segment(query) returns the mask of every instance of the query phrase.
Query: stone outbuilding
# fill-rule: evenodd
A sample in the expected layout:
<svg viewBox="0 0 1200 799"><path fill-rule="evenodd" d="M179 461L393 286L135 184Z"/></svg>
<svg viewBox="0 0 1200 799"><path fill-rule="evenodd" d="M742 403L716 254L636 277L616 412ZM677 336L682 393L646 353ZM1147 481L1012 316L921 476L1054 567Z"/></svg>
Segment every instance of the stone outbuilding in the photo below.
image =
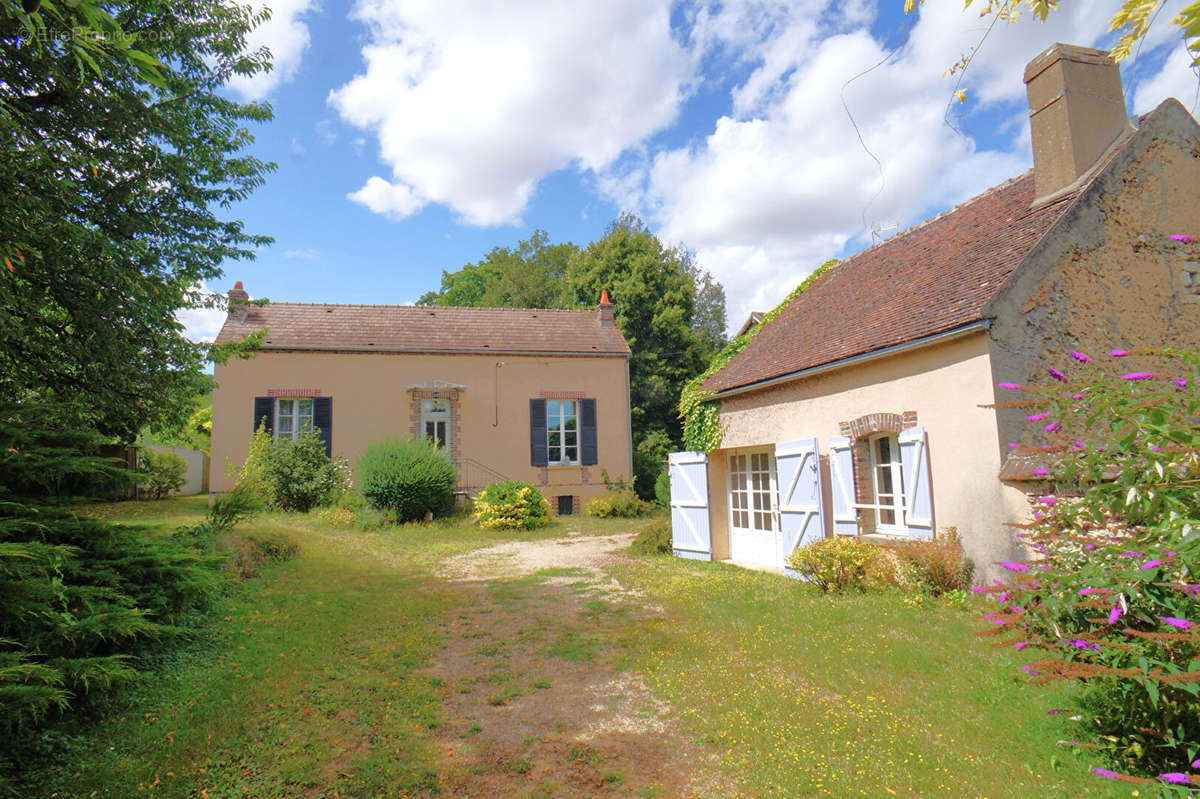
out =
<svg viewBox="0 0 1200 799"><path fill-rule="evenodd" d="M835 534L876 540L929 539L941 528L955 527L983 577L995 562L1022 555L1009 522L1028 518L1028 486L1007 445L1024 433L1020 413L988 407L1004 398L999 381L1026 382L1072 351L1105 352L1111 348L1200 346L1200 243L1169 239L1172 234L1200 234L1200 125L1172 98L1133 124L1127 117L1118 68L1102 51L1057 44L1032 60L1026 69L1035 168L829 268L760 330L742 351L703 384L720 403L721 443L712 453L675 453L671 457L674 546L678 555L779 569L795 547Z"/></svg>

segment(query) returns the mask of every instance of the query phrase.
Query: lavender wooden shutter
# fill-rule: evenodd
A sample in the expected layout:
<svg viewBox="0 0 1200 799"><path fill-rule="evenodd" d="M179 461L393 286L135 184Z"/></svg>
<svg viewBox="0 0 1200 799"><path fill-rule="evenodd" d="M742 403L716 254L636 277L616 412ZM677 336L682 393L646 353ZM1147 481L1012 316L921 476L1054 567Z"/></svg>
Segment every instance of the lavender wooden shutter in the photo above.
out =
<svg viewBox="0 0 1200 799"><path fill-rule="evenodd" d="M252 430L256 431L260 425L265 425L265 430L269 435L273 435L274 409L274 398L270 397L255 397L253 403L253 421Z"/></svg>
<svg viewBox="0 0 1200 799"><path fill-rule="evenodd" d="M850 438L838 436L830 439L830 471L833 512L833 527L835 534L857 536L858 532L856 509L852 450Z"/></svg>
<svg viewBox="0 0 1200 799"><path fill-rule="evenodd" d="M704 452L687 451L668 454L673 553L679 557L701 560L712 560L708 501L707 456Z"/></svg>
<svg viewBox="0 0 1200 799"><path fill-rule="evenodd" d="M787 559L797 548L811 544L824 537L824 523L822 511L818 439L809 438L775 444L776 473L779 494L778 506L782 536L782 565L790 575L792 570L786 568Z"/></svg>
<svg viewBox="0 0 1200 799"><path fill-rule="evenodd" d="M547 419L546 399L530 399L530 430L531 464L536 467L546 466L548 462Z"/></svg>
<svg viewBox="0 0 1200 799"><path fill-rule="evenodd" d="M903 475L904 505L904 522L909 538L931 540L934 536L934 521L926 431L923 427L913 427L901 432L898 438L901 451L901 460Z"/></svg>
<svg viewBox="0 0 1200 799"><path fill-rule="evenodd" d="M327 457L331 455L332 421L332 399L328 397L315 397L314 402L313 425L317 428L320 440L324 443Z"/></svg>
<svg viewBox="0 0 1200 799"><path fill-rule="evenodd" d="M580 399L580 456L582 465L596 465L598 461L597 425L596 402L594 398Z"/></svg>

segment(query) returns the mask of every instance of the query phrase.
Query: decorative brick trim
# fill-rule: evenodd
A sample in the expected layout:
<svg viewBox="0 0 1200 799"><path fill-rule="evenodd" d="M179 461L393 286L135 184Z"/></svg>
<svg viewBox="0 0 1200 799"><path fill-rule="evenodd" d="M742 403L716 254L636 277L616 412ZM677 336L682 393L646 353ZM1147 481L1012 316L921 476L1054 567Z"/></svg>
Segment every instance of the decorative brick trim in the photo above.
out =
<svg viewBox="0 0 1200 799"><path fill-rule="evenodd" d="M838 423L840 435L846 437L853 437L853 431L850 422L846 421L842 421Z"/></svg>
<svg viewBox="0 0 1200 799"><path fill-rule="evenodd" d="M578 391L543 391L539 393L539 397L545 399L582 399L586 397L586 393Z"/></svg>
<svg viewBox="0 0 1200 799"><path fill-rule="evenodd" d="M883 432L898 433L903 429L903 419L900 414L892 413L875 413L862 416L848 423L851 430L851 437L857 439Z"/></svg>
<svg viewBox="0 0 1200 799"><path fill-rule="evenodd" d="M917 411L904 411L902 415L902 430L906 430L918 426Z"/></svg>
<svg viewBox="0 0 1200 799"><path fill-rule="evenodd" d="M574 515L578 515L582 513L582 499L580 495L573 495L572 499L573 513Z"/></svg>
<svg viewBox="0 0 1200 799"><path fill-rule="evenodd" d="M417 439L421 434L421 409L422 401L428 399L445 399L450 401L450 418L448 428L451 461L457 473L462 463L461 414L458 389L417 389L411 391L410 408L410 436Z"/></svg>
<svg viewBox="0 0 1200 799"><path fill-rule="evenodd" d="M303 388L294 388L278 389L268 389L266 393L268 397L285 398L300 398L317 397L322 395L321 389Z"/></svg>
<svg viewBox="0 0 1200 799"><path fill-rule="evenodd" d="M459 398L459 391L456 389L413 389L411 392L413 400L434 399L447 399L454 403L458 402Z"/></svg>

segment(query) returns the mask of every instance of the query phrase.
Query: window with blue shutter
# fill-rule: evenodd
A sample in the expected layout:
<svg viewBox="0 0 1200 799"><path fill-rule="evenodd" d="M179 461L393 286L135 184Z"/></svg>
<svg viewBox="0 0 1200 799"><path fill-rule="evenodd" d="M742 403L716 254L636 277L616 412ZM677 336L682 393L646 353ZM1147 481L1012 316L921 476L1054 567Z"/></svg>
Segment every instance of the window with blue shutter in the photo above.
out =
<svg viewBox="0 0 1200 799"><path fill-rule="evenodd" d="M269 435L273 435L274 427L274 411L275 399L272 397L255 397L253 404L253 421L252 428L255 432L262 424Z"/></svg>
<svg viewBox="0 0 1200 799"><path fill-rule="evenodd" d="M331 456L332 428L332 397L315 397L314 402L313 413L313 426L317 428L320 439L324 444L327 457Z"/></svg>
<svg viewBox="0 0 1200 799"><path fill-rule="evenodd" d="M530 430L531 464L538 467L546 466L548 462L547 439L547 401L543 399L530 399Z"/></svg>
<svg viewBox="0 0 1200 799"><path fill-rule="evenodd" d="M582 465L594 465L598 463L598 451L596 401L593 397L580 400L580 419L581 449L580 456Z"/></svg>

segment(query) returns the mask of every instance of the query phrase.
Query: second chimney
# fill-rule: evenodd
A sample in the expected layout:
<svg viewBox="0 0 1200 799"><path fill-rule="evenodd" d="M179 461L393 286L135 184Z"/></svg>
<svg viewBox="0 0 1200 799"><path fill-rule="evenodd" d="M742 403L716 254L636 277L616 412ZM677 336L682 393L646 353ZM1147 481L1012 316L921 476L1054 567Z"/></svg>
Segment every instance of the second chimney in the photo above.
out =
<svg viewBox="0 0 1200 799"><path fill-rule="evenodd" d="M1120 75L1117 65L1105 51L1057 43L1031 60L1024 71L1030 113L1036 192L1040 199L1072 184L1091 168L1096 161L1120 135L1131 128L1126 113Z"/></svg>
<svg viewBox="0 0 1200 799"><path fill-rule="evenodd" d="M600 327L615 327L615 323L613 305L610 300L607 290L602 290L602 292L597 310L597 317Z"/></svg>

